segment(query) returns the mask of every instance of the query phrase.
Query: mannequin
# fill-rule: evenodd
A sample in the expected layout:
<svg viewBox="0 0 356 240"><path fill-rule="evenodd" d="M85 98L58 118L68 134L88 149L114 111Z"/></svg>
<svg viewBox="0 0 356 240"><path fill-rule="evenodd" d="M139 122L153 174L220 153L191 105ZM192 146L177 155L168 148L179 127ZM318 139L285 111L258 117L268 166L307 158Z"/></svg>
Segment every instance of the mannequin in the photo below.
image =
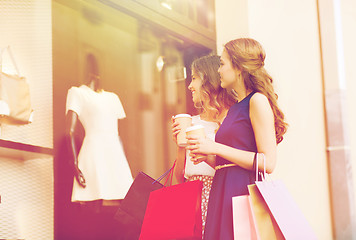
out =
<svg viewBox="0 0 356 240"><path fill-rule="evenodd" d="M126 117L123 107L119 98L115 93L105 91L101 87L98 66L96 59L93 54L89 54L86 59L86 68L84 84L78 87L72 87L68 90L66 108L66 132L68 139L69 147L72 157L71 165L74 177L73 181L72 202L76 202L87 211L97 215L90 217L86 216L84 221L92 221L94 231L100 232L97 237L110 236L105 234L109 234L114 229L108 229L107 225L113 224L113 217L119 203L125 196L133 181L130 169L119 136L119 120ZM77 126L81 123L85 131L85 135L82 146L79 151L75 137ZM103 231L97 230L101 223L104 229Z"/></svg>

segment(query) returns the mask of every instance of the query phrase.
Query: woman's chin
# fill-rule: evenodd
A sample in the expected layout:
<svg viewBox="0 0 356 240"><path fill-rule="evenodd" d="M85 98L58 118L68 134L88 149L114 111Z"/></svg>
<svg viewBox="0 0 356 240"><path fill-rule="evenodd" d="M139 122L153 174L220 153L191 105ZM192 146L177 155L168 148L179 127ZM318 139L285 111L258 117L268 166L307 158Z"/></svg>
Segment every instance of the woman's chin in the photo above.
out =
<svg viewBox="0 0 356 240"><path fill-rule="evenodd" d="M221 81L220 86L225 89L227 88L231 88L232 86L231 82L222 82Z"/></svg>

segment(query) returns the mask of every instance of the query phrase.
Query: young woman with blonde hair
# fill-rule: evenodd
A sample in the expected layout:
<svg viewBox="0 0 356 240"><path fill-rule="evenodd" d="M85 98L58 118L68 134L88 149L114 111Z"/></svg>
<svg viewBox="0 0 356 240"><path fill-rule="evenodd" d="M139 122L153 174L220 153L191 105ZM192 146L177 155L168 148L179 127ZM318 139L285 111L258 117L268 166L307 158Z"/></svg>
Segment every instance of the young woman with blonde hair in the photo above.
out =
<svg viewBox="0 0 356 240"><path fill-rule="evenodd" d="M269 174L274 170L276 163L277 144L281 142L286 131L287 125L284 120L284 115L277 105L277 96L274 91L272 78L264 68L265 52L261 45L255 40L248 38L241 38L226 42L221 58L219 72L221 79L221 87L233 90L237 93L238 102L230 108L216 135L215 141L204 139L189 138L187 149L191 151L191 160L198 164L202 160L194 158L196 153L209 155L216 155L216 170L211 189L205 231L204 240L233 240L232 197L235 196L248 194L247 185L254 183L254 164L257 153L264 153L266 160L266 169ZM259 169L263 169L263 163L262 158L259 162Z"/></svg>

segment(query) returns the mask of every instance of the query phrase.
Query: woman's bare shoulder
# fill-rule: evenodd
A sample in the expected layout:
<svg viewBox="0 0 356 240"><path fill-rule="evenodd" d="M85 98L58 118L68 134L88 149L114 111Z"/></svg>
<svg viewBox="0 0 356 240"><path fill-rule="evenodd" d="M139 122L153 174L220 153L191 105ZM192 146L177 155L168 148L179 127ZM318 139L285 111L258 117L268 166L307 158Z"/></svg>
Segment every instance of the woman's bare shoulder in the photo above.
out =
<svg viewBox="0 0 356 240"><path fill-rule="evenodd" d="M263 93L257 92L251 97L250 102L250 110L251 108L252 112L256 112L265 111L271 109L268 98Z"/></svg>

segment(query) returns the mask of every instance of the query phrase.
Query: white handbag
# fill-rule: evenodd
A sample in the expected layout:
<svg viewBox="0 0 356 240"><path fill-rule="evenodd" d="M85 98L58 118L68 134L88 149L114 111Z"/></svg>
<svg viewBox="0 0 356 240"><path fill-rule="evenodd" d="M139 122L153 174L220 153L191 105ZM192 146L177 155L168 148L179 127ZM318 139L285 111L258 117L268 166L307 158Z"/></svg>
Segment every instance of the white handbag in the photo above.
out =
<svg viewBox="0 0 356 240"><path fill-rule="evenodd" d="M31 105L30 92L29 85L25 77L21 77L17 66L9 46L2 49L0 55L0 123L11 124L17 125L20 124L26 124L31 122L33 110L32 111ZM11 58L12 63L16 70L17 74L8 74L2 71L2 63L3 53L7 50Z"/></svg>

